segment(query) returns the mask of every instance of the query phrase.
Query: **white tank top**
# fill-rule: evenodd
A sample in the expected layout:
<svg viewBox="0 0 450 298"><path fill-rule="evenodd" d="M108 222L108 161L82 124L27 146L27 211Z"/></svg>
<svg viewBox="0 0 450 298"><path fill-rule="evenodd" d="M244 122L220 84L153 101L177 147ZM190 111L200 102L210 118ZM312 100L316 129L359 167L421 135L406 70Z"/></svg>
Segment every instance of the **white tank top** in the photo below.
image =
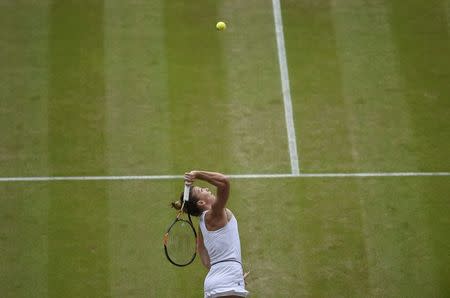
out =
<svg viewBox="0 0 450 298"><path fill-rule="evenodd" d="M205 214L209 211L205 211L201 214L199 223L203 237L205 246L210 258L210 262L211 266L219 262L228 261L236 261L241 263L241 251L237 220L233 215L228 223L220 229L213 231L207 230L205 222Z"/></svg>

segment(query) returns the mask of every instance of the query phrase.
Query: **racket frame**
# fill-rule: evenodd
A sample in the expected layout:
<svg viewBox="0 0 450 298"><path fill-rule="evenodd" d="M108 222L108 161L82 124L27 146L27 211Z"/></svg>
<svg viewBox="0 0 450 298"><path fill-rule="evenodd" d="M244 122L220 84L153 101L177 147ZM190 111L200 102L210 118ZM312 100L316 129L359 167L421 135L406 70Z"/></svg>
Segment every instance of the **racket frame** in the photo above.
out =
<svg viewBox="0 0 450 298"><path fill-rule="evenodd" d="M163 239L164 249L165 254L170 263L174 265L179 267L183 267L188 265L192 263L195 259L196 255L196 249L191 259L186 263L185 264L181 264L177 263L170 258L167 247L169 237L169 233L171 229L178 221L182 221L188 224L191 228L193 232L195 240L196 243L197 239L197 233L193 225L191 217L189 213L187 213L188 217L188 220L182 219L181 217L184 212L183 211L184 205L189 199L190 185L186 184L185 183L184 190L183 201L182 206L175 219L169 227L164 235Z"/></svg>

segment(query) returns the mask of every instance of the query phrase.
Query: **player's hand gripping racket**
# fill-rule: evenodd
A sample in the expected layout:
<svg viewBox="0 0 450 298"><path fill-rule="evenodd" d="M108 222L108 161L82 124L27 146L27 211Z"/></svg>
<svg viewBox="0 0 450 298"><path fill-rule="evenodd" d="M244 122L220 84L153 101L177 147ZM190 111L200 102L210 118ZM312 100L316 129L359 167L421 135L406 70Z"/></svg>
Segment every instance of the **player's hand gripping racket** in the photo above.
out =
<svg viewBox="0 0 450 298"><path fill-rule="evenodd" d="M172 224L169 227L163 238L164 250L167 259L173 264L180 267L189 265L194 261L196 254L196 249L197 235L190 216L188 213L188 220L182 218L184 205L189 199L190 186L185 183L183 200L181 208Z"/></svg>

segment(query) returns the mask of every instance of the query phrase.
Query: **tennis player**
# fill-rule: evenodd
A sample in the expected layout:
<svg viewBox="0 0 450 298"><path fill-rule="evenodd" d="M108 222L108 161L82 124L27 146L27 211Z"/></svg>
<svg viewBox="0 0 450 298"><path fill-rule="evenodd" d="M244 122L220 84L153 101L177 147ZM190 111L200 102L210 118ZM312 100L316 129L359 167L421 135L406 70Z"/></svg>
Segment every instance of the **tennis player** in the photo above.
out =
<svg viewBox="0 0 450 298"><path fill-rule="evenodd" d="M220 173L201 171L192 171L184 174L186 184L191 185L190 192L190 198L185 204L183 210L193 216L199 216L199 229L197 247L198 253L204 266L209 270L204 282L204 298L217 297L246 297L249 293L245 288L244 276L241 257L240 241L237 220L231 211L225 207L229 198L230 188L230 183L228 178L224 175ZM192 185L195 180L200 180L205 181L217 188L216 196L207 188L203 188ZM182 204L183 196L181 195L180 200L172 203L173 207L179 210Z"/></svg>

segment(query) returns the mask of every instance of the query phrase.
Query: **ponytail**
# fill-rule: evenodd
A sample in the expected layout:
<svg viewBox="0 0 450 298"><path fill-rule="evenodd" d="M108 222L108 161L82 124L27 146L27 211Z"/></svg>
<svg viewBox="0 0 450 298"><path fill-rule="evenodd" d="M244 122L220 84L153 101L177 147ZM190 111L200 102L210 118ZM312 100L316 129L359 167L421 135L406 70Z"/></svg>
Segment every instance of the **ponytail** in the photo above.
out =
<svg viewBox="0 0 450 298"><path fill-rule="evenodd" d="M198 198L192 195L192 191L190 189L189 200L185 202L182 212L184 212L189 214L193 216L200 216L202 212L202 211L197 205ZM171 202L171 207L177 210L181 210L182 204L183 206L183 201L184 193L182 192L178 201Z"/></svg>

